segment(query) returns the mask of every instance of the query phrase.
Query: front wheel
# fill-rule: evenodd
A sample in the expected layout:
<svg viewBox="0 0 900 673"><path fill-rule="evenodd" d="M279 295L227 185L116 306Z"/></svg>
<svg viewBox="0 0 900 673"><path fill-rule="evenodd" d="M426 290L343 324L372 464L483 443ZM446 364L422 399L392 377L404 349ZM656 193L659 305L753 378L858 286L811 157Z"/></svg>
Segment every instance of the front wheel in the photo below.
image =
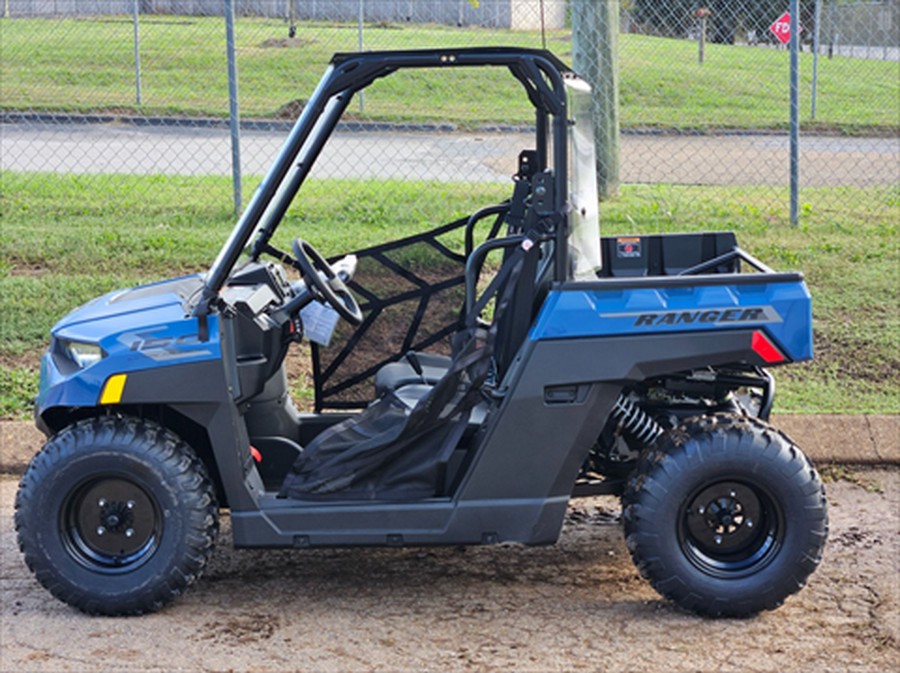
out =
<svg viewBox="0 0 900 673"><path fill-rule="evenodd" d="M20 549L39 582L59 599L87 613L111 615L140 614L158 609L180 595L200 575L210 556L218 527L218 511L213 488L201 462L189 447L175 435L155 423L129 418L106 417L78 422L54 436L34 458L22 479L17 495L15 519Z"/></svg>
<svg viewBox="0 0 900 673"><path fill-rule="evenodd" d="M672 431L642 457L623 497L625 539L638 569L657 591L687 610L710 616L744 617L779 606L787 596L799 590L820 562L828 527L824 487L807 457L784 435L759 420L724 414L694 418Z"/></svg>

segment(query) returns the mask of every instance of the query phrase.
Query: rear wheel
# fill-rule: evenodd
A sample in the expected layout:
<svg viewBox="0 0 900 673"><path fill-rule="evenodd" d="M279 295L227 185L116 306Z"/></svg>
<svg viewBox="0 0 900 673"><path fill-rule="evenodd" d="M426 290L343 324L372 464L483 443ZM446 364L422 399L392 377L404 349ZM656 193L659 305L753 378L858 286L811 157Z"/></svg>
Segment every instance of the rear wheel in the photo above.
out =
<svg viewBox="0 0 900 673"><path fill-rule="evenodd" d="M642 457L623 497L625 537L636 565L657 591L684 608L704 615L742 617L779 606L787 596L799 590L819 563L827 534L827 515L823 484L806 456L784 435L759 420L723 414L692 419L670 433Z"/></svg>
<svg viewBox="0 0 900 673"><path fill-rule="evenodd" d="M34 458L22 479L16 501L15 519L20 547L27 563L41 584L59 599L87 613L114 615L138 614L158 609L178 596L198 578L210 557L218 527L218 510L212 485L201 462L181 439L155 423L128 418L105 417L76 423L54 436Z"/></svg>

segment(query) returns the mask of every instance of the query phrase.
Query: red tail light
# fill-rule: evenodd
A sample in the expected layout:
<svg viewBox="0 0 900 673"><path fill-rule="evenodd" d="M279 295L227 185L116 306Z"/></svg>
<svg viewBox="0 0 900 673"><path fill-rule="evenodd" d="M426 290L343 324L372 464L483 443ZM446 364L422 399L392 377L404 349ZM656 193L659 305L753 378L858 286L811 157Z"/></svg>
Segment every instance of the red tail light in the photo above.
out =
<svg viewBox="0 0 900 673"><path fill-rule="evenodd" d="M764 360L768 364L774 364L784 362L786 359L779 349L769 340L763 332L759 331L755 331L752 336L751 343L752 350Z"/></svg>

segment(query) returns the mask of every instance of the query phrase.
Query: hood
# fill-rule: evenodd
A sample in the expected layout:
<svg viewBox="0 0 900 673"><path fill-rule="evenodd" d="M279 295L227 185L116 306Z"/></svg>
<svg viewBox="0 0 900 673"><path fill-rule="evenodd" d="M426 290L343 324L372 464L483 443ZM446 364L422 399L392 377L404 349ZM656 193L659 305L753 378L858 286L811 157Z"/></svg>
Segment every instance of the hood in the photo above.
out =
<svg viewBox="0 0 900 673"><path fill-rule="evenodd" d="M172 279L128 289L114 291L90 301L66 315L52 329L52 335L73 339L96 342L112 332L170 321L177 317L184 317L188 310L187 306L192 298L202 290L203 278L199 274Z"/></svg>

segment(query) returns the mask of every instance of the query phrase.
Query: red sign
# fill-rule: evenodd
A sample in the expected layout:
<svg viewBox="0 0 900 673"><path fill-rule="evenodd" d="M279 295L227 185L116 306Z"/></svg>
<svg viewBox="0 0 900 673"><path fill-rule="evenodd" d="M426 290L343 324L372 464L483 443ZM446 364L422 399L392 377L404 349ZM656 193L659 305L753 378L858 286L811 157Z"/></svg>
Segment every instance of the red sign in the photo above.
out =
<svg viewBox="0 0 900 673"><path fill-rule="evenodd" d="M790 25L791 17L789 12L785 12L768 28L782 44L787 44L790 42L791 34L791 29ZM802 26L798 25L798 35L802 30Z"/></svg>

